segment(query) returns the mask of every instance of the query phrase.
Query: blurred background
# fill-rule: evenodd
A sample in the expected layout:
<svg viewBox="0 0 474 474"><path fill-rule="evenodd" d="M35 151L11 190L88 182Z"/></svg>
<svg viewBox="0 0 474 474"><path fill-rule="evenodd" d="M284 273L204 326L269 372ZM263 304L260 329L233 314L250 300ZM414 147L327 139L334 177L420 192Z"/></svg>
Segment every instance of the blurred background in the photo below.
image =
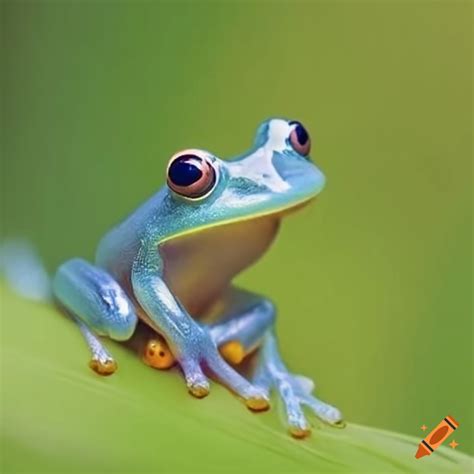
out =
<svg viewBox="0 0 474 474"><path fill-rule="evenodd" d="M2 237L20 235L34 242L51 272L64 259L78 255L92 260L98 239L111 227L163 184L166 161L178 149L199 146L225 158L248 149L258 123L272 115L301 120L312 134L314 160L328 176L328 186L314 205L287 219L278 240L263 260L238 278L238 284L272 297L279 307L278 331L288 366L315 379L321 396L341 408L349 421L420 435L420 425L434 426L449 413L462 424L456 439L460 450L472 451L472 366L471 103L471 4L467 2L238 2L230 3L24 2L3 1L2 6L1 92L2 96Z"/></svg>

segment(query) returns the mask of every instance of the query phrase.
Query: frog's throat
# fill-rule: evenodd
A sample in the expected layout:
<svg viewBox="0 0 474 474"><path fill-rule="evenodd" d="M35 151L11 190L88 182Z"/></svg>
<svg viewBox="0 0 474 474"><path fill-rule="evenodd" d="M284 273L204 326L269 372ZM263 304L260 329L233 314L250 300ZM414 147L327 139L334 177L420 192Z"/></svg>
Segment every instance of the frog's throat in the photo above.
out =
<svg viewBox="0 0 474 474"><path fill-rule="evenodd" d="M247 216L226 219L212 223L199 226L181 231L163 238L160 242L160 245L180 237L199 232L216 227L246 221L257 219L264 217L273 216L279 219L295 212L307 206L312 201L316 199L316 196L310 196L287 205L252 214Z"/></svg>
<svg viewBox="0 0 474 474"><path fill-rule="evenodd" d="M199 228L199 232L186 232L159 246L159 251L163 260L163 278L171 291L191 315L198 317L202 317L229 287L234 277L255 263L268 250L277 234L282 215L302 207L308 200L299 203L255 215L250 218L222 221L217 224Z"/></svg>

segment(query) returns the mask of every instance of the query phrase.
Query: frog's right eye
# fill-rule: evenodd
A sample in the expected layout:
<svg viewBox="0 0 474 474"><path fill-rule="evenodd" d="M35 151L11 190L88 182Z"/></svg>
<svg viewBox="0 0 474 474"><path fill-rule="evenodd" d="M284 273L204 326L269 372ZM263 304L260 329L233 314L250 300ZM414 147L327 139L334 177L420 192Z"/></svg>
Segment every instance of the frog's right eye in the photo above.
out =
<svg viewBox="0 0 474 474"><path fill-rule="evenodd" d="M196 199L201 198L210 193L216 184L216 170L211 161L208 154L199 150L185 150L174 155L170 160L167 171L167 183L169 188L175 193L190 199Z"/></svg>

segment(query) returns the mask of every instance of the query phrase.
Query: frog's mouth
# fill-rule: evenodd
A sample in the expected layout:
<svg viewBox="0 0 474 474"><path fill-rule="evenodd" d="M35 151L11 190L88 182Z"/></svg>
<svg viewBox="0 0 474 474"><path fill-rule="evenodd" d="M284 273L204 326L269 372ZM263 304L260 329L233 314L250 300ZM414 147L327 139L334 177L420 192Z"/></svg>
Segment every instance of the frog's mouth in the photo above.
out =
<svg viewBox="0 0 474 474"><path fill-rule="evenodd" d="M226 226L235 225L245 222L265 218L273 218L274 220L278 220L299 210L305 207L317 198L317 196L311 196L281 207L271 208L261 212L219 221L208 224L187 229L175 234L170 235L161 240L160 244L162 245L170 241L182 238L191 234L196 234L204 232L210 229Z"/></svg>
<svg viewBox="0 0 474 474"><path fill-rule="evenodd" d="M284 217L298 211L302 209L308 205L313 201L315 200L317 196L313 196L313 197L307 199L303 201L288 207L281 210L280 211L276 210L275 213L278 217Z"/></svg>

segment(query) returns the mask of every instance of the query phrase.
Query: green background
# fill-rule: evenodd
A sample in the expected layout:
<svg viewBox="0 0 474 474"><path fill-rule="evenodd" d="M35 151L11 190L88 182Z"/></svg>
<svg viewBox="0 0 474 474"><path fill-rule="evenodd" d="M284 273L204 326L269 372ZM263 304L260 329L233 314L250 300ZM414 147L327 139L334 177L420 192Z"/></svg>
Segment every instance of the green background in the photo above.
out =
<svg viewBox="0 0 474 474"><path fill-rule="evenodd" d="M328 186L315 204L287 220L276 243L264 259L237 279L241 285L270 296L279 306L278 330L288 366L315 379L321 396L341 408L348 420L421 436L421 425L433 426L449 413L462 424L455 436L461 450L472 452L472 435L471 180L471 5L467 2L230 2L226 3L8 2L1 3L2 181L2 235L22 235L34 242L51 272L65 258L78 255L92 259L97 241L103 233L163 184L166 161L179 148L201 147L225 158L248 148L258 123L271 115L300 119L312 134L314 159L328 177ZM55 334L41 333L44 345L49 345Z"/></svg>

